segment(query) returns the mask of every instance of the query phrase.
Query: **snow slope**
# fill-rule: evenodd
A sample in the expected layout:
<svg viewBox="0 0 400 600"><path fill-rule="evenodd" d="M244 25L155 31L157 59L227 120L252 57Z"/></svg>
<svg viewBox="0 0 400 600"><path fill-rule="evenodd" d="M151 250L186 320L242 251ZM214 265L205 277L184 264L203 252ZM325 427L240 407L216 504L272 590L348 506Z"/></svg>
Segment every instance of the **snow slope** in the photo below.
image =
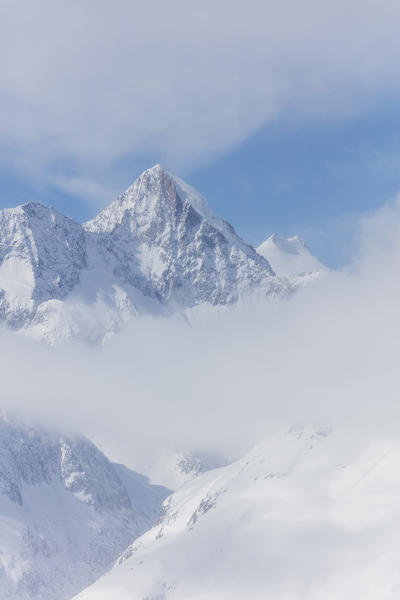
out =
<svg viewBox="0 0 400 600"><path fill-rule="evenodd" d="M270 293L283 290L285 285L276 278L268 262L240 239L229 224L215 216L206 202L194 189L156 165L142 174L129 189L91 221L85 224L85 229L99 236L99 250L119 280L130 283L161 302L187 308L199 304L225 305L235 303L241 294L256 287Z"/></svg>
<svg viewBox="0 0 400 600"><path fill-rule="evenodd" d="M120 328L124 323L141 314L169 315L173 312L200 306L233 306L239 299L255 292L265 295L284 294L294 286L285 279L276 276L267 260L239 237L230 224L215 216L205 199L189 185L156 165L142 174L131 187L92 220L82 226L51 208L38 203L31 203L12 209L0 210L0 318L7 326L52 344L73 337L95 342L100 341Z"/></svg>
<svg viewBox="0 0 400 600"><path fill-rule="evenodd" d="M107 571L128 544L154 524L158 517L162 501L169 492L164 488L149 485L147 479L119 465L114 465L87 439L76 436L65 436L25 426L1 417L0 425L0 600L67 600Z"/></svg>
<svg viewBox="0 0 400 600"><path fill-rule="evenodd" d="M246 597L255 600L352 600L356 598L394 600L399 597L400 577L397 566L400 559L400 540L396 532L399 521L400 491L398 476L400 465L400 444L371 442L365 447L351 450L336 433L306 429L279 435L262 444L231 465L204 473L188 483L165 501L161 522L139 539L123 554L116 567L92 586L78 595L75 600L241 600Z"/></svg>
<svg viewBox="0 0 400 600"><path fill-rule="evenodd" d="M196 452L180 451L170 452L163 451L160 455L155 458L148 464L140 464L139 471L148 477L150 481L158 483L174 491L178 489L185 483L195 478L205 472L218 467L224 466L232 462L229 458L221 453L214 453Z"/></svg>
<svg viewBox="0 0 400 600"><path fill-rule="evenodd" d="M310 251L303 240L297 236L289 238L282 238L275 233L272 235L257 248L257 252L269 262L276 273L281 276L297 280L301 278L313 278L318 277L328 272L328 268L315 257Z"/></svg>
<svg viewBox="0 0 400 600"><path fill-rule="evenodd" d="M53 209L37 203L31 203L12 209L0 210L0 313L2 318L9 326L18 328L31 321L35 314L37 306L51 299L62 301L79 282L80 271L87 266L86 241L85 235L80 225L62 215Z"/></svg>

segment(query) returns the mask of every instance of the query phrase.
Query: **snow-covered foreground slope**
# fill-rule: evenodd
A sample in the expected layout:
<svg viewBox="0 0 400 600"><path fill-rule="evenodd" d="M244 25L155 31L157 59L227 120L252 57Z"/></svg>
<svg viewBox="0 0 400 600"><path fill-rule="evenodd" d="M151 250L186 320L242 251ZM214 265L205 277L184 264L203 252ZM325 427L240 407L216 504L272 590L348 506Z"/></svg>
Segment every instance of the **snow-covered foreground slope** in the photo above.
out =
<svg viewBox="0 0 400 600"><path fill-rule="evenodd" d="M83 437L57 435L40 429L29 428L3 418L0 422L0 600L66 600L94 581L111 567L124 548L156 522L162 502L168 492L165 488L149 485L146 478L120 465L113 464L89 441Z"/></svg>
<svg viewBox="0 0 400 600"><path fill-rule="evenodd" d="M128 190L92 220L82 226L51 208L38 203L31 203L12 209L0 210L0 319L10 328L22 331L51 344L70 338L98 341L119 329L123 323L140 314L168 315L173 312L199 306L228 306L254 292L264 295L284 294L294 286L285 279L276 276L267 260L239 237L230 224L215 216L203 197L187 184L156 165L142 174Z"/></svg>
<svg viewBox="0 0 400 600"><path fill-rule="evenodd" d="M220 600L301 600L398 599L400 591L400 540L396 533L400 517L400 444L371 442L367 446L358 448L342 443L343 439L334 432L307 430L293 431L260 445L234 464L199 475L166 500L161 522L134 543L123 555L115 568L92 586L77 596L75 600Z"/></svg>
<svg viewBox="0 0 400 600"><path fill-rule="evenodd" d="M171 451L164 451L147 465L140 465L139 470L151 480L160 484L172 490L178 490L183 484L212 469L227 465L231 460L221 453L215 453Z"/></svg>
<svg viewBox="0 0 400 600"><path fill-rule="evenodd" d="M299 284L316 278L328 272L328 268L311 253L302 239L297 236L289 238L283 238L274 233L257 248L257 252L267 260L271 265L276 274L294 280Z"/></svg>

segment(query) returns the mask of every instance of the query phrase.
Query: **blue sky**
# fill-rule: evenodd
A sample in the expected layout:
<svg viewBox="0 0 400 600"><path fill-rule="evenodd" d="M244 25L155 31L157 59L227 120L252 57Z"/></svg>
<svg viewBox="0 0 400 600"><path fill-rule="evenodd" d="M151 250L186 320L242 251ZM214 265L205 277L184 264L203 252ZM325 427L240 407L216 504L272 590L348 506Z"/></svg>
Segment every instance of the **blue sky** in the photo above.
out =
<svg viewBox="0 0 400 600"><path fill-rule="evenodd" d="M104 0L88 0L78 5L61 5L56 10L50 0L22 1L23 6L4 0L0 23L0 136L0 206L13 206L33 199L50 204L80 222L91 217L131 183L142 170L158 162L199 189L217 213L231 222L243 237L255 246L274 231L286 236L298 234L305 238L314 253L331 266L343 265L352 256L358 217L393 197L400 188L400 154L399 123L400 79L397 74L400 57L400 5L393 0L347 0L346 5L328 0L305 0L301 5L293 0L232 1L228 12L224 1L197 3L170 0L169 5L152 0L145 4L119 0L117 9Z"/></svg>
<svg viewBox="0 0 400 600"><path fill-rule="evenodd" d="M275 231L284 236L301 234L318 256L333 267L347 262L355 250L353 243L358 218L393 198L400 189L400 109L386 102L374 112L350 118L326 120L297 124L281 122L268 126L207 168L191 174L191 182L202 191L216 210L230 220L241 233L253 244L259 244L265 236Z"/></svg>
<svg viewBox="0 0 400 600"><path fill-rule="evenodd" d="M385 201L392 198L400 188L400 112L397 106L386 104L370 114L350 118L298 123L279 121L264 128L224 155L199 169L189 169L183 173L184 177L202 192L216 212L231 222L245 239L256 246L274 231L285 236L301 234L318 256L332 266L344 264L353 252L354 227L359 216L380 206ZM74 219L84 221L96 213L97 207L72 194L63 193L50 185L33 185L20 176L4 170L1 174L2 206L11 206L31 200L37 200L52 205ZM143 163L130 170L128 163L118 168L121 192L145 168L158 161L159 157L155 155L143 158Z"/></svg>

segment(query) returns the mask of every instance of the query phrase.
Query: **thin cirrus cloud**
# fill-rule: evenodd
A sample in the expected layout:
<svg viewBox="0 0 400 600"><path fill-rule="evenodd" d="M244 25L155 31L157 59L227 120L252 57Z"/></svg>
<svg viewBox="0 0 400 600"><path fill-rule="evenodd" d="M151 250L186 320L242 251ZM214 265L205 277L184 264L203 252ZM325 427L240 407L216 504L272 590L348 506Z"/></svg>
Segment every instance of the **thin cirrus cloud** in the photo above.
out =
<svg viewBox="0 0 400 600"><path fill-rule="evenodd" d="M400 7L394 0L379 1L351 0L345 4L330 1L307 0L301 3L290 0L237 2L130 2L123 0L113 3L92 0L64 3L46 0L14 2L3 0L0 12L0 155L3 165L20 173L102 204L97 185L107 181L111 191L120 164L126 161L133 165L149 155L181 172L202 164L228 151L277 116L289 114L301 119L351 114L375 106L382 96L399 93L396 77L400 46L397 42Z"/></svg>

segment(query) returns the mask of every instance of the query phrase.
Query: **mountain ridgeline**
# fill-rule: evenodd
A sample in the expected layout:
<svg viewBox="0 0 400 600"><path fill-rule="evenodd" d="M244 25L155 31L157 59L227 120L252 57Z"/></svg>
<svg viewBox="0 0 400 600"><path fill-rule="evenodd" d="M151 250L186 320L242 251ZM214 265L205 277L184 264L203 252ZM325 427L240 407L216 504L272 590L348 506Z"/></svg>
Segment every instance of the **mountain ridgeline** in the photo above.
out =
<svg viewBox="0 0 400 600"><path fill-rule="evenodd" d="M203 197L190 186L157 165L142 174L122 195L90 221L82 225L66 217L50 207L37 203L29 203L15 208L0 210L0 318L7 326L52 344L72 337L98 342L135 316L149 313L165 315L203 305L216 306L233 305L241 298L253 293L264 295L283 295L296 288L297 282L274 272L264 253L259 253L239 237L229 223L215 216Z"/></svg>
<svg viewBox="0 0 400 600"><path fill-rule="evenodd" d="M38 427L34 427L0 416L0 599L5 600L66 600L104 574L132 541L156 523L162 502L170 490L162 487L151 485L146 478L120 465L111 463L94 444L82 436L61 434Z"/></svg>

